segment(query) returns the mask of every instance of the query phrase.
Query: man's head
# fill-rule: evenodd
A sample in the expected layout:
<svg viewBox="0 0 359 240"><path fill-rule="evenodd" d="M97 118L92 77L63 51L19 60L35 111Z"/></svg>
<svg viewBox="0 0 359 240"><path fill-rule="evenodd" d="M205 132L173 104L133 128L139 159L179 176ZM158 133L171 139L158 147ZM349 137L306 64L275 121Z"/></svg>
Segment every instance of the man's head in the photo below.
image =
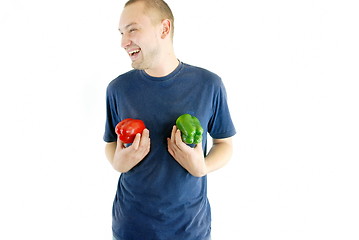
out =
<svg viewBox="0 0 359 240"><path fill-rule="evenodd" d="M132 61L132 66L136 69L142 69L144 70L152 68L154 64L158 64L162 61L164 56L172 49L173 33L173 16L171 11L167 4L162 0L131 0L126 3L120 18L119 29L122 35L122 46L128 53Z"/></svg>
<svg viewBox="0 0 359 240"><path fill-rule="evenodd" d="M129 0L125 5L125 7L137 2L143 2L145 5L145 10L144 8L145 13L152 17L153 23L156 24L161 22L166 19L170 20L171 24L171 37L173 40L174 30L174 17L172 12L170 8L166 2L162 0Z"/></svg>

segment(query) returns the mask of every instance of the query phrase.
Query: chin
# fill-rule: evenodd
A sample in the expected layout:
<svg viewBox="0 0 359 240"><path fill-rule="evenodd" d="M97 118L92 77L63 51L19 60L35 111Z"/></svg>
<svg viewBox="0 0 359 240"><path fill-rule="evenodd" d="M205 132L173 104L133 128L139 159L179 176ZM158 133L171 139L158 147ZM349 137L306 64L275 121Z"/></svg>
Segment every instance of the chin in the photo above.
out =
<svg viewBox="0 0 359 240"><path fill-rule="evenodd" d="M132 65L133 68L137 70L145 70L149 68L149 67L146 66L146 64L133 62Z"/></svg>

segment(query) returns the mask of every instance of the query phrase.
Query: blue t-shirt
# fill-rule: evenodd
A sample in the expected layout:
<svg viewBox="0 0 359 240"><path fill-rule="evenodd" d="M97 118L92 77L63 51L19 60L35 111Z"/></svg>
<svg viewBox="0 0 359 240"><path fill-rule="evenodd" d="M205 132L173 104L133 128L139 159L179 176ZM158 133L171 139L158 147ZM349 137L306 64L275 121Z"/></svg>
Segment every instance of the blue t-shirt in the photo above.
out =
<svg viewBox="0 0 359 240"><path fill-rule="evenodd" d="M178 67L167 76L158 78L150 76L141 70L132 70L116 78L107 86L107 118L104 138L104 142L117 142L117 137L114 130L117 123L126 118L142 119L150 132L151 144L150 152L142 161L129 171L120 175L116 196L113 205L113 223L112 228L115 237L119 240L200 240L210 239L211 221L210 207L207 197L207 180L206 176L198 178L191 175L174 160L167 150L167 137L170 137L172 128L179 116L186 113L196 116L200 121L204 131L202 145L206 156L207 132L215 139L231 137L236 133L229 113L224 85L218 76L206 70L186 64L180 63Z"/></svg>

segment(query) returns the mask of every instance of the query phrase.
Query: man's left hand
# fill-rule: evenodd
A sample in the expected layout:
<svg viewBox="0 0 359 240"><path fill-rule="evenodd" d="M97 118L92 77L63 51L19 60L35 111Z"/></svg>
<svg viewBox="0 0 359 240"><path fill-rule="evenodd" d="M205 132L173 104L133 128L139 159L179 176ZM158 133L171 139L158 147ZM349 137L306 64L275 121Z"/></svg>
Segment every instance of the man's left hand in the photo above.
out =
<svg viewBox="0 0 359 240"><path fill-rule="evenodd" d="M192 175L196 177L201 177L207 175L207 169L202 147L202 143L197 144L194 148L192 148L183 142L181 137L181 133L179 129L174 125L171 134L171 138L167 138L168 146L168 150L175 160Z"/></svg>

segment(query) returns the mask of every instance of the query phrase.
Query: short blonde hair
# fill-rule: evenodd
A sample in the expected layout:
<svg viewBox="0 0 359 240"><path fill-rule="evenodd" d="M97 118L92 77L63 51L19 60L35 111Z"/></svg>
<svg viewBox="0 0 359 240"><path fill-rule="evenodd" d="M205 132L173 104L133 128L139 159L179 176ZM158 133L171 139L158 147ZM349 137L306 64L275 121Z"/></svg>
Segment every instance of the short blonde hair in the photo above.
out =
<svg viewBox="0 0 359 240"><path fill-rule="evenodd" d="M145 4L145 11L149 10L150 9L155 9L153 10L157 11L158 15L159 18L155 19L157 25L158 22L156 21L161 21L165 19L169 19L171 22L171 37L173 40L174 30L174 17L172 12L170 8L166 2L162 0L129 0L125 5L126 8L127 6L137 2L144 2Z"/></svg>

